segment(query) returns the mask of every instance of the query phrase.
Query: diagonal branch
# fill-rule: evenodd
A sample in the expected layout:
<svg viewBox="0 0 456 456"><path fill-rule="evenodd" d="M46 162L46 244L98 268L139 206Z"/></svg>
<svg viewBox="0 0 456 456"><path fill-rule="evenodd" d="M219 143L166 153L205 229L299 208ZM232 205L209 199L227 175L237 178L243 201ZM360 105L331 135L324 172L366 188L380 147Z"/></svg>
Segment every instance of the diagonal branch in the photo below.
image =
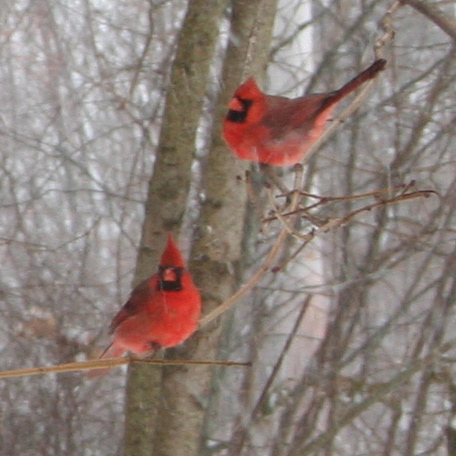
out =
<svg viewBox="0 0 456 456"><path fill-rule="evenodd" d="M415 9L425 16L437 25L437 26L454 40L456 40L456 21L442 11L434 4L426 0L400 0L402 4L408 5Z"/></svg>
<svg viewBox="0 0 456 456"><path fill-rule="evenodd" d="M229 309L239 300L255 287L267 273L271 271L271 266L281 251L284 243L289 233L289 228L287 224L279 234L275 243L269 252L265 260L257 272L251 277L249 281L227 300L201 319L200 322L200 328L206 325L225 312ZM296 189L301 187L301 185L303 170L300 165L296 165L295 183L294 188ZM293 191L291 195L290 211L295 211L299 203L299 197L300 195L298 191Z"/></svg>

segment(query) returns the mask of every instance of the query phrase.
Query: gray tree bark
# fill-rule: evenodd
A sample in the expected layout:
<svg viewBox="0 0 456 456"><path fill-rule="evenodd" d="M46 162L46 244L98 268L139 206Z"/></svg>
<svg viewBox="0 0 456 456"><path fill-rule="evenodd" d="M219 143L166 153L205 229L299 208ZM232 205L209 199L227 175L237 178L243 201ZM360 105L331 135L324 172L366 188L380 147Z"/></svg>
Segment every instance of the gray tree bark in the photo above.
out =
<svg viewBox="0 0 456 456"><path fill-rule="evenodd" d="M202 0L190 0L187 12L178 41L176 54L171 73L164 114L159 145L145 208L145 216L134 282L139 282L155 272L164 245L166 232L178 233L186 207L191 180L191 165L194 158L196 133L200 118L209 70L218 36L219 22L227 4L227 0L216 0L209 2ZM154 446L154 432L162 417L156 414L162 405L161 370L142 365L132 365L129 369L126 394L125 455L137 456L159 454L160 448Z"/></svg>

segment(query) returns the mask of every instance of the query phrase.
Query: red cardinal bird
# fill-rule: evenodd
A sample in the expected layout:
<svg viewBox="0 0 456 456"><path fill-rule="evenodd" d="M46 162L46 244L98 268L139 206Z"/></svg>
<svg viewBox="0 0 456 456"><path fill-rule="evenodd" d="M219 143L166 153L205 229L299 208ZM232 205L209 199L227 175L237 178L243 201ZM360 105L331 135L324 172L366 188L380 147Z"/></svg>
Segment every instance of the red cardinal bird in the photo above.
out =
<svg viewBox="0 0 456 456"><path fill-rule="evenodd" d="M174 346L183 342L196 330L201 311L201 299L200 294L184 264L182 257L171 235L169 235L167 244L161 258L158 273L138 285L132 292L127 302L112 320L109 331L114 335L114 340L108 348L102 353L101 358L119 357L127 351L139 354Z"/></svg>
<svg viewBox="0 0 456 456"><path fill-rule="evenodd" d="M279 96L266 95L258 87L254 79L250 78L236 90L228 106L229 110L224 120L223 129L224 138L232 150L239 158L272 165L285 166L293 165L302 159L310 147L322 134L326 122L332 113L338 102L355 90L365 82L375 77L377 73L385 68L387 60L379 59L340 89L332 92L320 94L312 94L293 99Z"/></svg>

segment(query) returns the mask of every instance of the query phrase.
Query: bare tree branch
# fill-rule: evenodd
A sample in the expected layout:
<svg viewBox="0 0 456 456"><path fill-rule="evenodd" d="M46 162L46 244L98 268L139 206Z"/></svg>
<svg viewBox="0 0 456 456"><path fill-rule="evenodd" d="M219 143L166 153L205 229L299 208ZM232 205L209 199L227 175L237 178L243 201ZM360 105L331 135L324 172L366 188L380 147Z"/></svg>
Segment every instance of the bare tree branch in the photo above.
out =
<svg viewBox="0 0 456 456"><path fill-rule="evenodd" d="M454 40L456 40L456 21L447 14L440 9L432 2L424 0L400 0L401 3L412 7L421 13L437 25L437 26Z"/></svg>

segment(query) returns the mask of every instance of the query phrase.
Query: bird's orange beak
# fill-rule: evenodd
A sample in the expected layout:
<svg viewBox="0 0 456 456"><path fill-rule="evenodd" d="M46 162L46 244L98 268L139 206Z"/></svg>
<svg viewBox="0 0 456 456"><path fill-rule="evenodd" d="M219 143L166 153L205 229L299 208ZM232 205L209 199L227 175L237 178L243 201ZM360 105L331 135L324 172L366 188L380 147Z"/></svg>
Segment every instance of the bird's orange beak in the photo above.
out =
<svg viewBox="0 0 456 456"><path fill-rule="evenodd" d="M229 103L228 106L229 109L233 111L237 111L241 112L245 109L243 105L239 99L235 97L233 97Z"/></svg>
<svg viewBox="0 0 456 456"><path fill-rule="evenodd" d="M162 277L164 282L175 282L177 281L177 277L176 272L173 268L166 268L163 272Z"/></svg>

